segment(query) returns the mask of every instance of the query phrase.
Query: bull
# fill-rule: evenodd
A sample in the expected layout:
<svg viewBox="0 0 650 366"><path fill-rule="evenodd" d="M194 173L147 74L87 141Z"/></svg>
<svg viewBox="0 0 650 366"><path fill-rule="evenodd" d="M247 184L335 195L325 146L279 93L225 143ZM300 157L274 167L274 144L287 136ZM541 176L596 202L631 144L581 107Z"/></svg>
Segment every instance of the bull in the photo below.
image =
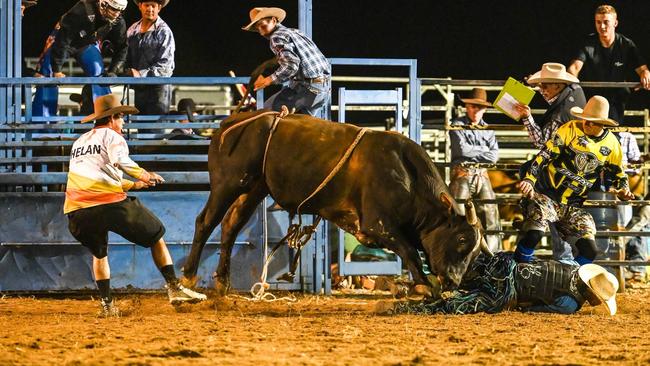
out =
<svg viewBox="0 0 650 366"><path fill-rule="evenodd" d="M459 214L458 207L439 173L424 149L401 134L390 132L367 131L343 163L341 158L359 135L360 128L352 125L331 122L305 115L294 114L279 118L275 126L276 116L259 111L236 114L223 121L219 130L213 135L208 154L208 166L211 190L206 204L196 219L192 247L183 268L186 283L195 283L201 253L209 236L220 222L222 228L220 257L215 279L217 292L224 295L230 288L230 261L232 248L238 234L265 196L270 194L274 200L293 215L300 206L300 213L320 215L356 237L363 244L373 244L391 250L400 256L413 276L415 293L432 296L432 286L423 271L418 249L424 251L430 268L442 281L443 286L457 285L474 257L485 247L480 224L471 201L466 207L467 217ZM303 202L320 185L337 164L342 162L341 169L315 195Z"/></svg>

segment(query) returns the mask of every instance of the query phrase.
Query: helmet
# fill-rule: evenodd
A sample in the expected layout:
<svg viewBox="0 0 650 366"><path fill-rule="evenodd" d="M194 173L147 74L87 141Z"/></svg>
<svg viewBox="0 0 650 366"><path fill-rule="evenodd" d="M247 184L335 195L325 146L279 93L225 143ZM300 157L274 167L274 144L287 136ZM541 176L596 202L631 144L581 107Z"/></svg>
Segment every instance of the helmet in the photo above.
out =
<svg viewBox="0 0 650 366"><path fill-rule="evenodd" d="M100 0L100 8L104 8L104 7L108 6L116 10L123 11L126 9L127 5L127 0Z"/></svg>
<svg viewBox="0 0 650 366"><path fill-rule="evenodd" d="M99 0L99 6L101 15L111 23L114 23L118 19L120 14L127 6L127 0Z"/></svg>

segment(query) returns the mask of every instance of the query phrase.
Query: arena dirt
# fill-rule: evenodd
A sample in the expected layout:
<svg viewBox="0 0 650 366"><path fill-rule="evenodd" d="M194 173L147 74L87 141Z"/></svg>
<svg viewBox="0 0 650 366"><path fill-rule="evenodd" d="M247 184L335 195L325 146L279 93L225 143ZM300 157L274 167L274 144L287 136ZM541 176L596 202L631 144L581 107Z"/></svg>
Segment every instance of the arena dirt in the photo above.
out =
<svg viewBox="0 0 650 366"><path fill-rule="evenodd" d="M492 315L483 314L459 316L381 315L393 302L388 295L339 295L332 297L299 296L297 302L253 303L231 297L176 309L168 304L163 294L119 296L119 304L127 314L121 318L105 319L96 317L98 302L88 299L45 299L6 297L0 298L0 365L79 365L83 364L168 365L343 365L510 364L583 364L650 364L650 338L646 332L650 323L650 290L630 290L619 297L619 315L610 318L599 308L585 307L576 315L571 316L509 312Z"/></svg>

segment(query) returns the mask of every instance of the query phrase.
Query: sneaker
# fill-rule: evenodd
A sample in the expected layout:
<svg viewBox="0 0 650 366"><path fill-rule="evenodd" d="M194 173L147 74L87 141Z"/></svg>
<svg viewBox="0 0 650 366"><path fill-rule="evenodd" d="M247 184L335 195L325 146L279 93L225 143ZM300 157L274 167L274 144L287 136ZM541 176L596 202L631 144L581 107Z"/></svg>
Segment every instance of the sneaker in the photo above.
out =
<svg viewBox="0 0 650 366"><path fill-rule="evenodd" d="M113 298L109 303L106 299L100 299L101 310L100 311L98 315L98 316L103 317L109 318L110 317L120 317L121 313L117 306L116 307L115 302Z"/></svg>
<svg viewBox="0 0 650 366"><path fill-rule="evenodd" d="M183 303L197 303L206 300L207 296L192 290L185 287L180 284L172 285L167 284L166 286L168 293L169 300L172 305L177 305Z"/></svg>

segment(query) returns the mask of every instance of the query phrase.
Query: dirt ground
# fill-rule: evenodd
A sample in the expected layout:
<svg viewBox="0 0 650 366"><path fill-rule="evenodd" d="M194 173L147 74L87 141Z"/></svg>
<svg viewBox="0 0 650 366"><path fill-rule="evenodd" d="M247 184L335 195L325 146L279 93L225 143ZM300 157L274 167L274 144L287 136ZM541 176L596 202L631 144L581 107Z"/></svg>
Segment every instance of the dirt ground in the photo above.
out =
<svg viewBox="0 0 650 366"><path fill-rule="evenodd" d="M348 365L493 364L583 364L650 364L650 339L646 330L650 321L650 290L633 290L619 295L619 314L611 318L600 309L586 306L577 314L571 316L509 312L492 315L386 315L381 313L393 302L389 295L338 295L330 297L299 295L297 302L254 303L231 297L176 309L169 305L164 294L118 295L119 305L126 313L124 317L108 319L97 318L98 302L89 298L71 299L0 297L0 365L80 365L85 364L156 365L170 364L179 365Z"/></svg>

